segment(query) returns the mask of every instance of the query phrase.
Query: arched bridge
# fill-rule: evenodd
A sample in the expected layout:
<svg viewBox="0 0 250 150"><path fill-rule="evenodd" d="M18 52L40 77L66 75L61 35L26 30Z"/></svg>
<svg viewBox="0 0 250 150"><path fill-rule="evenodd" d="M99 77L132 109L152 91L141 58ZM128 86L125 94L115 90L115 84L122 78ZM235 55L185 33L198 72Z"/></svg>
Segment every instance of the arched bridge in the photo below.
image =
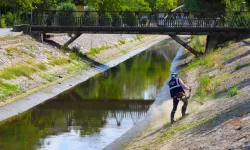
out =
<svg viewBox="0 0 250 150"><path fill-rule="evenodd" d="M46 33L49 32L62 33L75 32L86 33L129 34L168 34L189 35L200 34L207 35L213 32L221 32L225 33L230 32L234 32L249 33L250 21L250 12L121 12L115 11L116 12L87 11L60 11L50 10L52 11L47 11L42 15L32 17L30 25L30 32L42 32Z"/></svg>

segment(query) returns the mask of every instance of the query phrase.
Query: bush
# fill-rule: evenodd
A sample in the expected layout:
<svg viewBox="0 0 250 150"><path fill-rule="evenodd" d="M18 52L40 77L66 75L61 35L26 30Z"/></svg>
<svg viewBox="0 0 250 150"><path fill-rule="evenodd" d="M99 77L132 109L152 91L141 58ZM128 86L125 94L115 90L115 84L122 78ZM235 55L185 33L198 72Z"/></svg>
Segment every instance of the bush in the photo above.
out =
<svg viewBox="0 0 250 150"><path fill-rule="evenodd" d="M74 25L75 16L73 10L74 12L76 10L76 6L74 4L70 3L62 3L58 8L59 11L57 15L58 23L59 25L64 26L69 26Z"/></svg>
<svg viewBox="0 0 250 150"><path fill-rule="evenodd" d="M1 28L5 28L6 26L5 18L2 16L0 22L0 26Z"/></svg>
<svg viewBox="0 0 250 150"><path fill-rule="evenodd" d="M106 13L100 17L99 22L100 26L111 26L112 20L111 14L110 13Z"/></svg>
<svg viewBox="0 0 250 150"><path fill-rule="evenodd" d="M15 21L15 19L14 15L10 12L9 11L5 17L5 19L7 26L11 26L14 25Z"/></svg>

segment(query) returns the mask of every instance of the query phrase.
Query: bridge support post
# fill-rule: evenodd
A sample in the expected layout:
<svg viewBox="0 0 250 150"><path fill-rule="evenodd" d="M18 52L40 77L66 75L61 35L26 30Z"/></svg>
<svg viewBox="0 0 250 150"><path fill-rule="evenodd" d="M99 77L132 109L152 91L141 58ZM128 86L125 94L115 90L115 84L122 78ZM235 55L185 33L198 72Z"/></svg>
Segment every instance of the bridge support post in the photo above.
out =
<svg viewBox="0 0 250 150"><path fill-rule="evenodd" d="M214 35L207 35L206 44L205 50L205 54L208 54L211 50L216 49L219 43L220 38L225 39L223 37L216 35L218 36Z"/></svg>
<svg viewBox="0 0 250 150"><path fill-rule="evenodd" d="M68 48L68 46L80 36L83 34L81 33L77 32L79 33L77 33L69 40L64 44L64 47Z"/></svg>
<svg viewBox="0 0 250 150"><path fill-rule="evenodd" d="M169 35L171 38L181 45L192 53L197 57L199 57L203 55L203 53L199 52L196 51L185 42L178 36L176 35Z"/></svg>

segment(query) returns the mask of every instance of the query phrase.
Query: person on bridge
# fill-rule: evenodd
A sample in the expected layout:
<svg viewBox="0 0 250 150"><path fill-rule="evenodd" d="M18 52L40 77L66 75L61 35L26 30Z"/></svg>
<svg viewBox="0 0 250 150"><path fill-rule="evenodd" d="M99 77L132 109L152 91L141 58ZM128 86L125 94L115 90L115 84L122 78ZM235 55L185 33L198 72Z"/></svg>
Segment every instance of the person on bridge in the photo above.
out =
<svg viewBox="0 0 250 150"><path fill-rule="evenodd" d="M189 90L189 92L191 92L191 88L184 84L182 80L179 78L178 77L177 72L176 74L175 72L171 74L171 78L168 84L169 84L170 92L171 96L173 99L173 108L171 112L171 124L175 122L174 120L175 112L176 112L179 101L177 96L183 96L185 95L185 91L183 90ZM187 99L183 101L184 103L182 107L182 116L184 117L186 115L186 111L188 103L188 100Z"/></svg>

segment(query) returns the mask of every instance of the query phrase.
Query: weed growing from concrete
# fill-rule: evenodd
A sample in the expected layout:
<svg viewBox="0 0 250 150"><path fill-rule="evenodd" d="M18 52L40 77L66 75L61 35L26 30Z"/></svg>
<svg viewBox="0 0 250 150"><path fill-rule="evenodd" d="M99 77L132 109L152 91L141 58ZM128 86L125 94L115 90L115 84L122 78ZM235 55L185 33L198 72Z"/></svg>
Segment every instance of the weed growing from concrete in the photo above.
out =
<svg viewBox="0 0 250 150"><path fill-rule="evenodd" d="M231 89L227 96L230 97L232 97L239 94L240 92L237 86L236 86L232 88Z"/></svg>

